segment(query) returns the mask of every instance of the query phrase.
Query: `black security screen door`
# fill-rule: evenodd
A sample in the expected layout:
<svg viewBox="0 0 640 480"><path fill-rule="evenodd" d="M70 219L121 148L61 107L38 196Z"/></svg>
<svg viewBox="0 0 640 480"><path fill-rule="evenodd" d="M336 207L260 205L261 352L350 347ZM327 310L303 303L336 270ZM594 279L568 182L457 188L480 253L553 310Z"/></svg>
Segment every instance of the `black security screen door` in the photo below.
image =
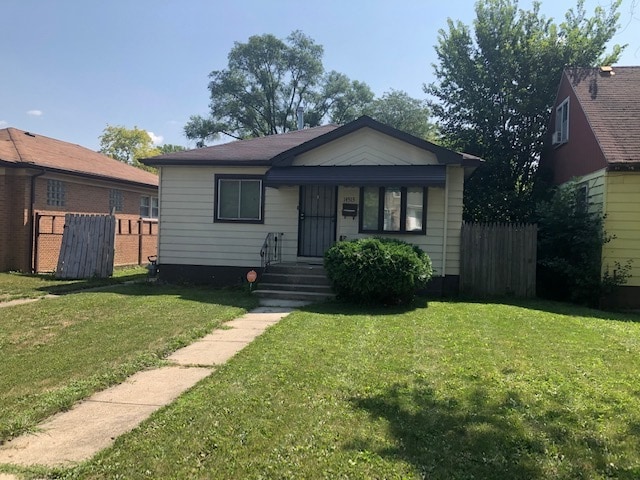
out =
<svg viewBox="0 0 640 480"><path fill-rule="evenodd" d="M325 251L332 246L335 241L336 229L336 187L330 186L300 186L298 255L304 257L322 257Z"/></svg>

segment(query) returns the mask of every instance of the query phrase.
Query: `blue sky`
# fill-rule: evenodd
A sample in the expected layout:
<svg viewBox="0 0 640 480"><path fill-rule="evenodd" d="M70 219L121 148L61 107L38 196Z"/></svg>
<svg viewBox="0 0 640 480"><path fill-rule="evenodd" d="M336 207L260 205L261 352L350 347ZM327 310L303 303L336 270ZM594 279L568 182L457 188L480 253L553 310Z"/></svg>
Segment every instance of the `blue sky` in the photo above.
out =
<svg viewBox="0 0 640 480"><path fill-rule="evenodd" d="M300 29L324 47L324 65L327 70L336 70L370 85L377 96L391 89L403 90L418 98L425 98L421 85L433 81L432 66L438 29L446 27L447 17L472 24L474 0L429 1L425 0L325 0L318 2L279 0L207 0L3 0L0 15L0 41L3 46L3 67L0 76L0 128L10 126L96 149L100 147L98 138L107 124L142 128L153 133L158 142L195 146L183 136L183 127L191 114L206 115L208 110L208 73L227 66L227 55L235 41L245 42L251 35L271 33L282 39L294 30ZM612 43L629 44L619 65L640 65L640 0L623 0L620 11L622 28ZM569 7L575 7L575 0L542 0L542 14L560 21ZM588 0L584 3L589 14L597 5L608 6L609 0ZM531 1L520 0L521 8L530 8Z"/></svg>

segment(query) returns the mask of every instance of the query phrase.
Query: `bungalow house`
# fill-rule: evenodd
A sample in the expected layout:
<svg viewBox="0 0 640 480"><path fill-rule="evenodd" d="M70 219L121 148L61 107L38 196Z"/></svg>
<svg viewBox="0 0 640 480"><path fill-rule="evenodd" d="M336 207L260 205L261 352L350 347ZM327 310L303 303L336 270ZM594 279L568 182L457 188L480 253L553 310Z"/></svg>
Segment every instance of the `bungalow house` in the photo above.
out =
<svg viewBox="0 0 640 480"><path fill-rule="evenodd" d="M51 271L56 269L66 213L103 214L115 212L120 236L116 238L115 265L138 263L139 256L155 254L157 247L157 206L158 176L83 147L14 128L0 129L0 271ZM145 226L153 231L153 235L145 235L143 245L141 233L137 231L142 219L150 219Z"/></svg>
<svg viewBox="0 0 640 480"><path fill-rule="evenodd" d="M625 265L631 260L631 276L626 285L619 288L609 301L620 307L640 308L640 67L601 67L597 68L568 68L563 72L550 121L548 148L541 161L541 168L550 172L554 184L560 185L572 180L576 183L583 198L590 208L605 215L604 226L606 233L616 237L605 245L602 250L603 272L607 269L612 272L616 264Z"/></svg>
<svg viewBox="0 0 640 480"><path fill-rule="evenodd" d="M343 126L327 125L149 158L143 163L158 167L160 174L160 211L159 258L160 276L167 280L185 280L223 285L240 283L249 270L264 272L266 248L278 241L277 259L285 263L320 263L325 251L336 241L375 235L404 239L423 248L431 256L436 276L433 283L440 291L457 291L459 278L463 188L465 178L482 162L478 158L449 150L390 127L365 116Z"/></svg>

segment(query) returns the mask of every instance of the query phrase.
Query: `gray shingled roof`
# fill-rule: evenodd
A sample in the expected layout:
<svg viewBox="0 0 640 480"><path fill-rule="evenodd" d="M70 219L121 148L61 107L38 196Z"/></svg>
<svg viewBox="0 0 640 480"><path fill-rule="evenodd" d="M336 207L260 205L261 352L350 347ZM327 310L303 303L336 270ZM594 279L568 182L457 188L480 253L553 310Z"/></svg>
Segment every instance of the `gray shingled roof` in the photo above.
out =
<svg viewBox="0 0 640 480"><path fill-rule="evenodd" d="M270 160L279 154L299 145L338 128L338 126L330 124L301 130L291 131L286 133L255 138L246 140L234 141L228 143L184 151L170 153L142 160L144 164L155 165L178 164L187 165L210 164L236 162L245 165L268 165Z"/></svg>
<svg viewBox="0 0 640 480"><path fill-rule="evenodd" d="M153 173L134 167L97 152L78 145L13 128L0 129L0 164L18 167L39 168L108 180L112 180L152 187L158 187L158 176Z"/></svg>
<svg viewBox="0 0 640 480"><path fill-rule="evenodd" d="M381 123L367 116L361 117L342 126L328 125L246 140L241 140L219 145L192 150L172 153L141 160L145 164L154 166L179 165L240 165L247 166L256 165L282 167L291 165L292 160L298 155L340 138L362 128L367 127L434 153L442 164L460 164L464 166L478 166L483 161L478 157L449 150Z"/></svg>
<svg viewBox="0 0 640 480"><path fill-rule="evenodd" d="M613 67L614 76L602 71L598 68L578 68L564 70L567 76L591 127L609 164L621 166L628 163L640 163L640 67Z"/></svg>

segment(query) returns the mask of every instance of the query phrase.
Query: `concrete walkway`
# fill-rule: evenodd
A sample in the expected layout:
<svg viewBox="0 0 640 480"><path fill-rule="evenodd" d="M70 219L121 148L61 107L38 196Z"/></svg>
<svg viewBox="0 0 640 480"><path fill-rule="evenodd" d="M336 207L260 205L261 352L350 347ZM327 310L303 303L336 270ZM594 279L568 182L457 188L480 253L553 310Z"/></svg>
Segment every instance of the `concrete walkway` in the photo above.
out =
<svg viewBox="0 0 640 480"><path fill-rule="evenodd" d="M70 410L53 416L38 426L36 433L22 435L0 447L0 464L9 464L25 466L39 465L52 466L68 465L88 459L114 442L115 438L133 429L157 409L172 402L182 393L210 374L216 366L224 363L269 327L291 312L291 308L261 307L223 325L229 329L217 330L188 346L173 353L168 359L173 365L157 369L139 372L131 376L123 383L98 393L79 403Z"/></svg>

